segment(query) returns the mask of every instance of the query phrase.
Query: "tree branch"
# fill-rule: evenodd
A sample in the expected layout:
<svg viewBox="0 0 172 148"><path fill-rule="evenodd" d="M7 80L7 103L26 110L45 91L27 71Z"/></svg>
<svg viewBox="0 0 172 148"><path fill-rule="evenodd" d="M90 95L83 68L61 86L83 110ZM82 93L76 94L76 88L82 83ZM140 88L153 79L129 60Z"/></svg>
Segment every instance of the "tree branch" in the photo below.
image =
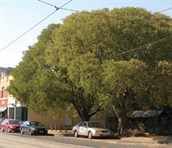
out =
<svg viewBox="0 0 172 148"><path fill-rule="evenodd" d="M102 111L102 106L99 106L96 111L90 114L89 116L91 117L97 113L101 111Z"/></svg>

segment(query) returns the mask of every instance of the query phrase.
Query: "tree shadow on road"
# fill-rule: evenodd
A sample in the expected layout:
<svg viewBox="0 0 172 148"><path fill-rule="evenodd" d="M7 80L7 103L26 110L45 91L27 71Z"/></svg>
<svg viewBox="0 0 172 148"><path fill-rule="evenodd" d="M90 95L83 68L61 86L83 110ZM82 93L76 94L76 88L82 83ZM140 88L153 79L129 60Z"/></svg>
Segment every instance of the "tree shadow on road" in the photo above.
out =
<svg viewBox="0 0 172 148"><path fill-rule="evenodd" d="M158 140L156 141L160 144L172 144L172 135L168 136L158 136L154 137L154 140Z"/></svg>

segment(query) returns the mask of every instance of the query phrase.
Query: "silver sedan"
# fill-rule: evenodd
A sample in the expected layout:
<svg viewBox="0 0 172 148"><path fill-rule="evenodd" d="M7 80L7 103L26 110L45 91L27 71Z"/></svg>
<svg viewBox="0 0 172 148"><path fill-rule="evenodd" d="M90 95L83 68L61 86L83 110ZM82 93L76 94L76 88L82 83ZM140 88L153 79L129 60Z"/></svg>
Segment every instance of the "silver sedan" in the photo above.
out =
<svg viewBox="0 0 172 148"><path fill-rule="evenodd" d="M90 139L92 139L94 137L110 137L111 135L111 131L108 129L102 127L101 124L94 122L83 121L73 127L72 130L72 131L74 135L74 137L82 136L86 136Z"/></svg>

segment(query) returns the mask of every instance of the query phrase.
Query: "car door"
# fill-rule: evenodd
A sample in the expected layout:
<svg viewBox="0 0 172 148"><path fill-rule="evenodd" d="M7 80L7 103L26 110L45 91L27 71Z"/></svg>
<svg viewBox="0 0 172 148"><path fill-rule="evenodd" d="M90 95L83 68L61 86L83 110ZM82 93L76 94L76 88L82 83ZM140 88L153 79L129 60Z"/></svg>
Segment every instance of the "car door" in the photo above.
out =
<svg viewBox="0 0 172 148"><path fill-rule="evenodd" d="M9 122L7 119L6 119L4 120L3 129L7 131L8 129L9 124L8 126Z"/></svg>
<svg viewBox="0 0 172 148"><path fill-rule="evenodd" d="M87 135L86 130L87 132L87 123L85 122L83 122L79 129L79 135L86 136Z"/></svg>
<svg viewBox="0 0 172 148"><path fill-rule="evenodd" d="M76 131L77 129L78 135L82 135L82 130L81 132L83 122L80 122L77 126Z"/></svg>
<svg viewBox="0 0 172 148"><path fill-rule="evenodd" d="M20 130L23 132L25 132L25 126L26 122L23 122L21 126L20 125Z"/></svg>
<svg viewBox="0 0 172 148"><path fill-rule="evenodd" d="M30 122L28 121L25 126L25 129L28 134L30 130Z"/></svg>
<svg viewBox="0 0 172 148"><path fill-rule="evenodd" d="M23 132L28 133L30 131L28 130L29 126L28 128L29 122L27 121L25 122L24 122L22 126Z"/></svg>
<svg viewBox="0 0 172 148"><path fill-rule="evenodd" d="M88 124L85 122L82 127L82 134L83 136L87 136L88 134Z"/></svg>

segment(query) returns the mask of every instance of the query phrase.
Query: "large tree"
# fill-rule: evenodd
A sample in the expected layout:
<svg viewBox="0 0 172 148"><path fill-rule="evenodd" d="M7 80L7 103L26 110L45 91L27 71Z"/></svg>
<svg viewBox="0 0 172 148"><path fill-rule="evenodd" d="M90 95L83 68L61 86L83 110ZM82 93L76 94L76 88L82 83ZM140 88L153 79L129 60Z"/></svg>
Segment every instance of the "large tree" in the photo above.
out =
<svg viewBox="0 0 172 148"><path fill-rule="evenodd" d="M30 47L24 56L23 61L15 68L13 73L14 79L11 84L11 92L23 101L37 110L39 108L35 106L40 104L40 108L54 108L69 105L73 106L82 120L89 120L91 116L100 111L104 107L110 106L118 117L123 116L122 120L126 118L126 112L132 110L136 107L145 107L151 95L156 94L156 89L153 89L154 84L150 84L155 78L156 71L161 69L156 67L158 62L163 61L168 63L171 59L172 55L171 48L172 44L170 35L172 30L172 18L158 13L153 14L143 9L137 8L123 8L110 10L106 9L89 12L84 12L73 14L64 19L64 23L53 28L43 32L38 39L37 43ZM158 86L158 80L154 83ZM162 70L166 67L161 66ZM169 80L165 78L163 80Z"/></svg>

